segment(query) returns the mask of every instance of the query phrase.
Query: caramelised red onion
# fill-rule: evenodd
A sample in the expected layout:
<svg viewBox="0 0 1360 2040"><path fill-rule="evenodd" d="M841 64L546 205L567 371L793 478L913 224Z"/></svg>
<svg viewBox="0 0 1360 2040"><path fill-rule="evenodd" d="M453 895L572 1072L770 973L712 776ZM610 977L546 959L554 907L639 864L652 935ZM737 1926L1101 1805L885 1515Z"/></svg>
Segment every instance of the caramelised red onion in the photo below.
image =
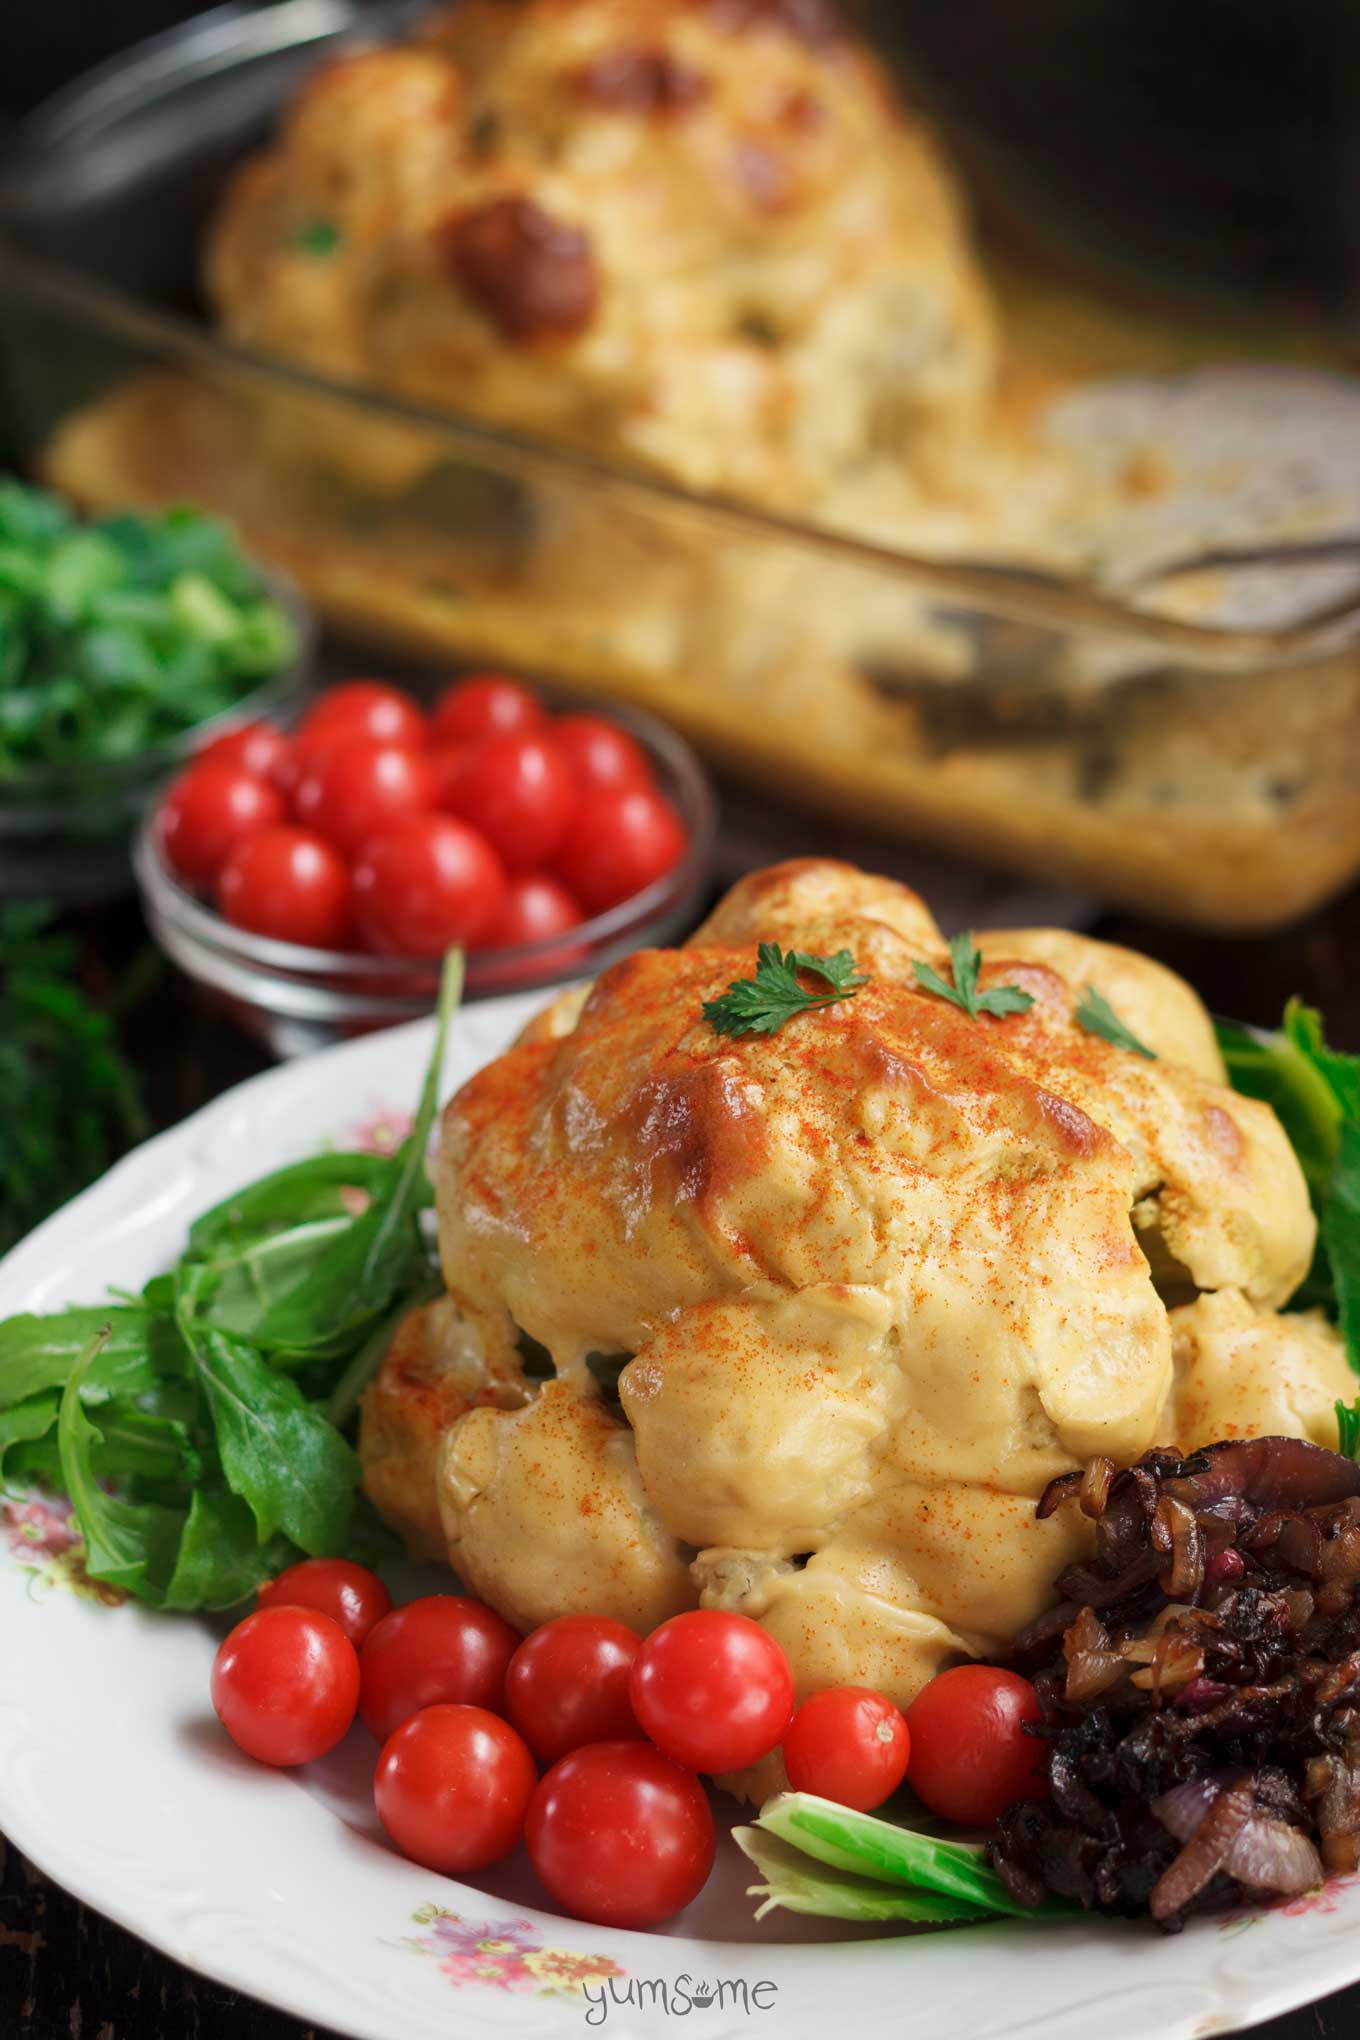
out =
<svg viewBox="0 0 1360 2040"><path fill-rule="evenodd" d="M1092 1458L1083 1474L1078 1492L1079 1505L1083 1513L1090 1518L1097 1520L1103 1515L1108 1502L1110 1488L1116 1472L1113 1460L1103 1455Z"/></svg>
<svg viewBox="0 0 1360 2040"><path fill-rule="evenodd" d="M1231 1695L1233 1688L1225 1682L1198 1676L1182 1686L1175 1696L1177 1706L1186 1712L1199 1713L1216 1706Z"/></svg>
<svg viewBox="0 0 1360 2040"><path fill-rule="evenodd" d="M1203 1586L1205 1566L1205 1548L1204 1537L1193 1511L1183 1503L1165 1494L1159 1499L1155 1524L1169 1539L1170 1563L1159 1575L1162 1590L1173 1600L1193 1600Z"/></svg>
<svg viewBox="0 0 1360 2040"><path fill-rule="evenodd" d="M1321 1839L1321 1856L1329 1875L1350 1874L1360 1867L1360 1754L1349 1744L1344 1754L1330 1752L1310 1759L1305 1770L1304 1796L1313 1808Z"/></svg>
<svg viewBox="0 0 1360 2040"><path fill-rule="evenodd" d="M1321 1858L1309 1837L1297 1828L1253 1810L1250 1774L1238 1770L1184 1783L1151 1802L1151 1811L1176 1839L1187 1845L1164 1875L1157 1889L1169 1886L1159 1911L1154 1891L1152 1909L1158 1917L1179 1909L1187 1900L1180 1892L1204 1867L1198 1856L1182 1871L1186 1856L1205 1830L1209 1816L1227 1794L1237 1794L1246 1800L1246 1815L1239 1820L1235 1809L1225 1824L1229 1839L1211 1836L1212 1848L1201 1852L1205 1859L1212 1853L1215 1859L1195 1887L1195 1893L1220 1868L1248 1887L1293 1896L1321 1885L1325 1874Z"/></svg>
<svg viewBox="0 0 1360 2040"><path fill-rule="evenodd" d="M1177 1914L1194 1901L1220 1870L1226 1870L1229 1856L1251 1821L1253 1801L1249 1782L1241 1782L1217 1791L1206 1812L1198 1821L1176 1857L1158 1879L1149 1896L1149 1909L1154 1919L1162 1920Z"/></svg>
<svg viewBox="0 0 1360 2040"><path fill-rule="evenodd" d="M1107 1632L1092 1608L1084 1608L1067 1631L1062 1645L1066 1664L1065 1697L1069 1704L1079 1704L1093 1700L1118 1682L1127 1670L1125 1658L1112 1645Z"/></svg>
<svg viewBox="0 0 1360 2040"><path fill-rule="evenodd" d="M1193 1915L1268 1893L1291 1896L1318 1884L1325 1875L1360 1868L1360 1464L1297 1439L1230 1440L1186 1456L1158 1447L1108 1481L1105 1463L1059 1477L1046 1489L1039 1512L1096 1504L1089 1551L1054 1581L1060 1602L1017 1637L1012 1660L1036 1682L1049 1750L1050 1797L1007 1807L990 1842L991 1860L1023 1903L1050 1891L1111 1915L1151 1913L1164 1930L1175 1933ZM1184 1778L1206 1781L1155 1794Z"/></svg>

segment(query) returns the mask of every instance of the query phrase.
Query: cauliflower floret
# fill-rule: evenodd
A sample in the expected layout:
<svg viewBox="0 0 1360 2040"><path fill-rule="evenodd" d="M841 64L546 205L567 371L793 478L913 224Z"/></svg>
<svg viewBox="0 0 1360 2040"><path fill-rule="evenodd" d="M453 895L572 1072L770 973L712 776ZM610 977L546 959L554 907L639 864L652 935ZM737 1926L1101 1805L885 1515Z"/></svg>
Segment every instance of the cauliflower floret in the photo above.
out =
<svg viewBox="0 0 1360 2040"><path fill-rule="evenodd" d="M525 1631L561 1613L601 1613L645 1631L694 1602L688 1557L650 1503L638 1477L630 1432L596 1399L567 1382L552 1382L526 1408L508 1414L480 1408L457 1420L445 1436L438 1473L438 1496L452 1565L467 1585Z"/></svg>

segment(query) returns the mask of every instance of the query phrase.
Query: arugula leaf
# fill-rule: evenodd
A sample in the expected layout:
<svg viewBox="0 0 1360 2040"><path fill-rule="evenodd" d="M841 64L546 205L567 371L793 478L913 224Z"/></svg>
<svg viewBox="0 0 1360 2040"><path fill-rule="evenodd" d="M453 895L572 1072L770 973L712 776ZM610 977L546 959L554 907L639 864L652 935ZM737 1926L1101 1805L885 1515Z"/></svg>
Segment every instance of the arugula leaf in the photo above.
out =
<svg viewBox="0 0 1360 2040"><path fill-rule="evenodd" d="M1086 1031L1094 1034L1112 1044L1150 1060L1158 1059L1154 1051L1147 1047L1119 1018L1110 1004L1096 988L1088 985L1074 1015L1076 1022Z"/></svg>
<svg viewBox="0 0 1360 2040"><path fill-rule="evenodd" d="M101 1435L83 1409L81 1393L84 1378L99 1349L97 1338L69 1377L62 1395L58 1420L58 1443L63 1484L73 1506L84 1538L86 1570L91 1577L120 1588L157 1607L163 1604L166 1585L172 1574L186 1512L157 1504L133 1503L105 1492L97 1482L93 1460Z"/></svg>
<svg viewBox="0 0 1360 2040"><path fill-rule="evenodd" d="M1318 1016L1292 1000L1286 1010L1284 1027L1276 1033L1260 1033L1227 1021L1216 1021L1216 1032L1233 1088L1271 1105L1284 1127L1316 1200L1325 1192L1338 1147L1341 1122L1347 1116L1343 1098L1349 1084L1338 1080L1329 1066L1333 1062L1360 1068L1360 1058L1347 1058L1326 1050L1326 1065L1306 1045Z"/></svg>
<svg viewBox="0 0 1360 2040"><path fill-rule="evenodd" d="M228 1486L250 1506L261 1543L281 1530L308 1555L333 1555L342 1551L359 1477L358 1457L317 1406L306 1401L295 1382L271 1369L254 1347L239 1338L201 1325L193 1318L191 1281L186 1283L180 1324L213 1418L218 1451Z"/></svg>
<svg viewBox="0 0 1360 2040"><path fill-rule="evenodd" d="M150 1355L148 1315L140 1306L77 1307L51 1315L21 1315L0 1323L0 1409L47 1390L64 1388L73 1370L88 1354L92 1339L107 1331L85 1374L84 1398L88 1403L119 1395L130 1397L151 1391L161 1376Z"/></svg>
<svg viewBox="0 0 1360 2040"><path fill-rule="evenodd" d="M870 980L857 972L854 958L848 949L827 957L799 951L782 952L777 943L759 943L754 977L731 981L722 997L702 1004L702 1016L717 1033L729 1036L772 1035L798 1013L822 1008L854 996ZM799 972L821 978L831 989L825 994L810 993L800 982Z"/></svg>
<svg viewBox="0 0 1360 2040"><path fill-rule="evenodd" d="M1294 998L1286 1006L1283 1022L1285 1036L1322 1076L1329 1086L1344 1118L1360 1121L1360 1057L1333 1050L1326 1045L1321 1013Z"/></svg>
<svg viewBox="0 0 1360 2040"><path fill-rule="evenodd" d="M353 1212L335 1217L311 1220L245 1245L237 1253L223 1254L203 1264L188 1262L203 1274L195 1305L199 1316L217 1329L248 1338L269 1351L273 1365L294 1367L306 1364L312 1355L299 1355L273 1343L268 1328L275 1306L287 1303L299 1288L313 1280L321 1251L332 1242L347 1235L356 1222Z"/></svg>
<svg viewBox="0 0 1360 2040"><path fill-rule="evenodd" d="M456 950L446 960L441 985L434 1046L409 1137L387 1163L387 1174L368 1209L325 1249L302 1281L263 1314L252 1335L259 1345L295 1354L332 1357L353 1351L390 1307L398 1292L420 1281L430 1270L430 1258L420 1225L420 1214L434 1202L426 1164L448 1031L463 985L463 958Z"/></svg>
<svg viewBox="0 0 1360 2040"><path fill-rule="evenodd" d="M1354 1459L1360 1456L1360 1397L1348 1406L1338 1400L1334 1405L1338 1429L1338 1450L1341 1455Z"/></svg>
<svg viewBox="0 0 1360 2040"><path fill-rule="evenodd" d="M336 1150L285 1166L243 1188L199 1216L190 1227L187 1246L192 1255L206 1259L237 1253L276 1234L312 1221L355 1215L346 1193L358 1190L371 1197L386 1189L393 1170L393 1157Z"/></svg>
<svg viewBox="0 0 1360 2040"><path fill-rule="evenodd" d="M994 1916L984 1907L926 1889L898 1887L822 1864L777 1837L754 1827L737 1827L731 1837L767 1881L748 1888L747 1895L762 1900L755 1913L757 1921L779 1906L799 1914L865 1921L896 1920L930 1924L972 1924Z"/></svg>
<svg viewBox="0 0 1360 2040"><path fill-rule="evenodd" d="M4 1489L7 1477L7 1462L16 1447L34 1443L47 1437L56 1427L60 1405L60 1396L53 1391L0 1410L0 1490Z"/></svg>
<svg viewBox="0 0 1360 2040"><path fill-rule="evenodd" d="M124 1481L132 1477L163 1482L195 1484L203 1475L203 1459L194 1442L188 1425L182 1421L118 1401L98 1409L97 1425L101 1441L93 1456L94 1471L102 1477ZM88 1395L81 1397L87 1409L90 1405Z"/></svg>
<svg viewBox="0 0 1360 2040"><path fill-rule="evenodd" d="M1319 1243L1312 1270L1290 1307L1322 1307L1338 1318L1351 1365L1360 1373L1360 1057L1333 1050L1326 1045L1319 1013L1291 999L1280 1031L1267 1035L1221 1020L1215 1026L1233 1087L1271 1105L1283 1125L1301 1165L1319 1223Z"/></svg>
<svg viewBox="0 0 1360 2040"><path fill-rule="evenodd" d="M1069 1913L1075 1909L1060 1901L1048 1901L1036 1910L1019 1904L987 1862L983 1846L943 1839L806 1793L786 1791L763 1805L756 1825L830 1868L890 1885L933 1892L988 1913L1031 1917Z"/></svg>
<svg viewBox="0 0 1360 2040"><path fill-rule="evenodd" d="M172 1574L165 1588L163 1606L170 1611L232 1608L250 1596L262 1582L283 1570L299 1555L295 1547L282 1538L260 1543L251 1509L237 1496L221 1488L200 1488L192 1495Z"/></svg>
<svg viewBox="0 0 1360 2040"><path fill-rule="evenodd" d="M1034 1002L1032 995L1013 985L1005 985L978 992L977 983L983 959L971 931L965 931L952 938L949 944L953 981L952 985L929 965L918 961L913 963L913 974L921 988L952 1003L974 1020L984 1013L999 1018L1026 1011Z"/></svg>
<svg viewBox="0 0 1360 2040"><path fill-rule="evenodd" d="M1338 1310L1338 1318L1350 1362L1360 1373L1360 1120L1345 1120L1340 1130L1338 1149L1321 1216L1320 1242L1332 1275Z"/></svg>

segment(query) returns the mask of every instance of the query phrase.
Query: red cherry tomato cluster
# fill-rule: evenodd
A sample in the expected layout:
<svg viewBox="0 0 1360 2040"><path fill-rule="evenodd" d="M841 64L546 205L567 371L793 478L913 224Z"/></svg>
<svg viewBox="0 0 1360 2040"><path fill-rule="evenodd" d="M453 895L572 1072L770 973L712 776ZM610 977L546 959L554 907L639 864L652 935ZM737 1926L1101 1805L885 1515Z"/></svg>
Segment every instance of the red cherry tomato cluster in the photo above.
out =
<svg viewBox="0 0 1360 2040"><path fill-rule="evenodd" d="M258 1607L221 1644L212 1675L212 1702L229 1735L253 1758L278 1767L304 1764L331 1751L359 1717L381 1747L374 1776L375 1809L392 1844L412 1861L448 1875L483 1870L524 1844L541 1885L567 1911L594 1922L638 1929L679 1912L703 1888L715 1856L714 1821L698 1774L742 1770L781 1746L790 1785L865 1811L882 1804L906 1776L929 1809L970 1827L987 1827L1011 1801L1043 1791L1042 1746L1023 1732L1039 1711L1033 1688L1013 1673L971 1664L937 1676L903 1716L883 1695L861 1687L830 1688L794 1708L792 1672L779 1643L746 1616L707 1609L674 1616L644 1640L616 1620L582 1614L556 1618L523 1639L487 1606L461 1595L430 1595L394 1609L377 1576L345 1560L306 1560L260 1591Z"/></svg>
<svg viewBox="0 0 1360 2040"><path fill-rule="evenodd" d="M646 752L627 732L601 716L551 715L534 694L511 679L486 674L453 684L428 714L403 690L376 680L351 680L321 695L293 736L263 721L232 732L208 746L168 789L156 819L161 851L180 882L214 900L227 920L253 933L311 947L429 958L456 944L475 950L554 941L586 919L634 896L670 871L687 848L684 825L656 787Z"/></svg>
<svg viewBox="0 0 1360 2040"><path fill-rule="evenodd" d="M375 1809L392 1843L411 1860L448 1875L478 1870L502 1859L523 1839L541 1884L563 1907L585 1919L634 1928L654 1924L687 1906L707 1880L715 1852L714 1820L697 1772L738 1769L775 1749L793 1714L792 1673L778 1644L744 1616L708 1610L677 1616L644 1639L617 1621L588 1615L562 1616L522 1639L491 1609L462 1595L432 1595L393 1609L379 1580L360 1566L337 1560L307 1560L261 1589L258 1609L235 1628L219 1649L212 1679L212 1704L235 1742L258 1761L287 1767L312 1761L335 1747L358 1717L381 1745L374 1778Z"/></svg>

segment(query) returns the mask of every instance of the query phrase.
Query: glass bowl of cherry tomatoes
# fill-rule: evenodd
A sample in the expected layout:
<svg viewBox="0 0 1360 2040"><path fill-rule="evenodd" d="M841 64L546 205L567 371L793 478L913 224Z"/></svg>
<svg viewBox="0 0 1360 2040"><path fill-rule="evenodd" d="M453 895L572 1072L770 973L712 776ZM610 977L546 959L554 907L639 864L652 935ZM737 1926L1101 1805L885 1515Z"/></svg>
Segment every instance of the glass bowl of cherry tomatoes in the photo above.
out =
<svg viewBox="0 0 1360 2040"><path fill-rule="evenodd" d="M672 941L698 913L713 846L717 809L707 777L688 745L664 724L638 711L550 706L533 689L503 675L480 674L454 681L429 706L385 680L344 681L315 697L295 726L258 720L210 745L165 788L143 824L134 859L147 922L163 949L277 1055L293 1055L429 1012L437 997L441 959L450 946L465 950L467 996L491 996L593 976L630 949Z"/></svg>

